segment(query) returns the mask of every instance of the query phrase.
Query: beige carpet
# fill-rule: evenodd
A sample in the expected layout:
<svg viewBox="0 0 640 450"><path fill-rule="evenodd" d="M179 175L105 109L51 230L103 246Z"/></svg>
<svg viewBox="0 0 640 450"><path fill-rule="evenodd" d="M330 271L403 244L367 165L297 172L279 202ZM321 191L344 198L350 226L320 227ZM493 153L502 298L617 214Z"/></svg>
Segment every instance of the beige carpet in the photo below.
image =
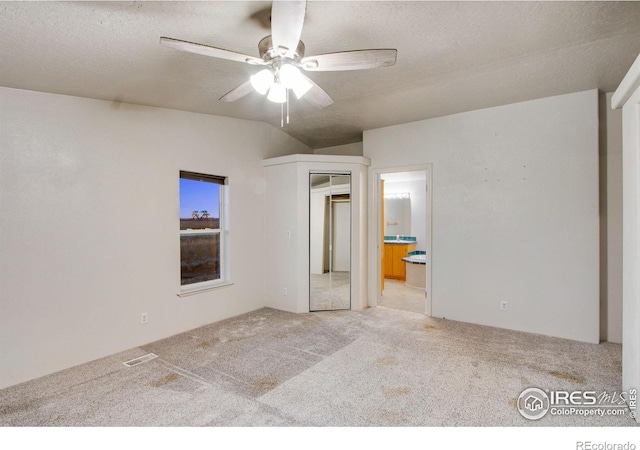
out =
<svg viewBox="0 0 640 450"><path fill-rule="evenodd" d="M621 392L621 345L609 344L595 345L444 320L435 320L419 314L378 307L361 312L348 311L293 314L266 308L0 391L0 425L7 426L410 426L632 426L635 422L625 417L547 416L536 422L523 418L516 409L516 398L526 388L611 391ZM122 362L151 352L160 357L131 368Z"/></svg>

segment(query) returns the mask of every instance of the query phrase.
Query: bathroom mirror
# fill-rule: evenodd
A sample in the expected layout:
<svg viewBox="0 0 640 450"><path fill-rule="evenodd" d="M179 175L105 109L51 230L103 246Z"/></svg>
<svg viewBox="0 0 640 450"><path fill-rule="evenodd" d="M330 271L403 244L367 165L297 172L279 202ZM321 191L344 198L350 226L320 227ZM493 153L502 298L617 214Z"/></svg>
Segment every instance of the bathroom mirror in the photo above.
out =
<svg viewBox="0 0 640 450"><path fill-rule="evenodd" d="M385 195L384 202L384 236L411 235L411 202L409 194L395 194Z"/></svg>
<svg viewBox="0 0 640 450"><path fill-rule="evenodd" d="M347 173L311 173L309 206L310 222L310 259L309 263L310 273L310 311L318 311L350 309L351 235L351 175Z"/></svg>

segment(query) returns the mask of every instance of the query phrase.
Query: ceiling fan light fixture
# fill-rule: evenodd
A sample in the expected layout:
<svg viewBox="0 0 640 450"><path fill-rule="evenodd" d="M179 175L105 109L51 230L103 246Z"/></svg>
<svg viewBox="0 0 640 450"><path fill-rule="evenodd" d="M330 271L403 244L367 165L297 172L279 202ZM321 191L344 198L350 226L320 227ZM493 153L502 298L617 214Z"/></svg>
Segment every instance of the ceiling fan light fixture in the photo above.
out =
<svg viewBox="0 0 640 450"><path fill-rule="evenodd" d="M286 103L286 93L287 89L283 85L279 83L273 83L269 89L267 98L271 101L277 103Z"/></svg>
<svg viewBox="0 0 640 450"><path fill-rule="evenodd" d="M313 85L304 77L296 66L289 64L284 64L279 70L279 76L282 83L285 88L293 90L299 100Z"/></svg>
<svg viewBox="0 0 640 450"><path fill-rule="evenodd" d="M250 79L251 84L256 91L263 95L266 94L274 83L274 76L271 70L267 69L264 69L259 72L251 76Z"/></svg>
<svg viewBox="0 0 640 450"><path fill-rule="evenodd" d="M305 44L300 40L306 11L307 0L274 0L271 9L271 34L260 40L258 46L260 57L255 57L213 46L163 36L159 38L161 45L178 50L226 60L263 66L264 69L250 77L249 81L244 82L221 97L220 101L233 102L249 94L254 90L267 97L270 101L286 105L288 124L289 90L293 91L298 99L304 96L309 103L318 108L324 108L334 103L329 94L311 79L304 75L299 71L348 71L393 66L397 59L397 49L366 49L327 53L314 56L305 56ZM285 112L282 105L280 111Z"/></svg>

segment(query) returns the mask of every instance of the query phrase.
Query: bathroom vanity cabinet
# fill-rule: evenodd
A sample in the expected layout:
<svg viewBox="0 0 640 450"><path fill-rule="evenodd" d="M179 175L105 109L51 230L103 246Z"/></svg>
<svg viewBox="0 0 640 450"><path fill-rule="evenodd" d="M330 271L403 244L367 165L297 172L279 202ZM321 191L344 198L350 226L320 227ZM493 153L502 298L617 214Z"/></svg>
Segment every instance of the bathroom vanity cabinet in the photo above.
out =
<svg viewBox="0 0 640 450"><path fill-rule="evenodd" d="M402 258L407 257L410 251L414 251L416 247L416 242L406 244L404 243L384 243L384 277L389 279L406 280L406 266Z"/></svg>

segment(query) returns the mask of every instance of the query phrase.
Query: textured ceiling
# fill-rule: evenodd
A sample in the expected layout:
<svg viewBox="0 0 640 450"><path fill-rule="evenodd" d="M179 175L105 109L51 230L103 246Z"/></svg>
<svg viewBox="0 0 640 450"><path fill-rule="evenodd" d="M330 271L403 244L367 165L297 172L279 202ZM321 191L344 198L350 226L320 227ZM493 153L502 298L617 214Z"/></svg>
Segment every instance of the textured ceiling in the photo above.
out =
<svg viewBox="0 0 640 450"><path fill-rule="evenodd" d="M302 36L307 55L364 48L398 48L398 58L396 66L365 71L308 73L336 102L321 111L302 101L291 102L291 123L282 130L314 149L360 141L364 130L514 102L589 89L614 90L640 51L640 2L383 2L309 1ZM257 42L268 33L270 2L0 2L0 85L5 86L263 121L280 126L280 107L255 92L234 103L220 102L216 99L243 82L258 69L254 66L181 52L159 46L160 35L212 45L258 57Z"/></svg>

